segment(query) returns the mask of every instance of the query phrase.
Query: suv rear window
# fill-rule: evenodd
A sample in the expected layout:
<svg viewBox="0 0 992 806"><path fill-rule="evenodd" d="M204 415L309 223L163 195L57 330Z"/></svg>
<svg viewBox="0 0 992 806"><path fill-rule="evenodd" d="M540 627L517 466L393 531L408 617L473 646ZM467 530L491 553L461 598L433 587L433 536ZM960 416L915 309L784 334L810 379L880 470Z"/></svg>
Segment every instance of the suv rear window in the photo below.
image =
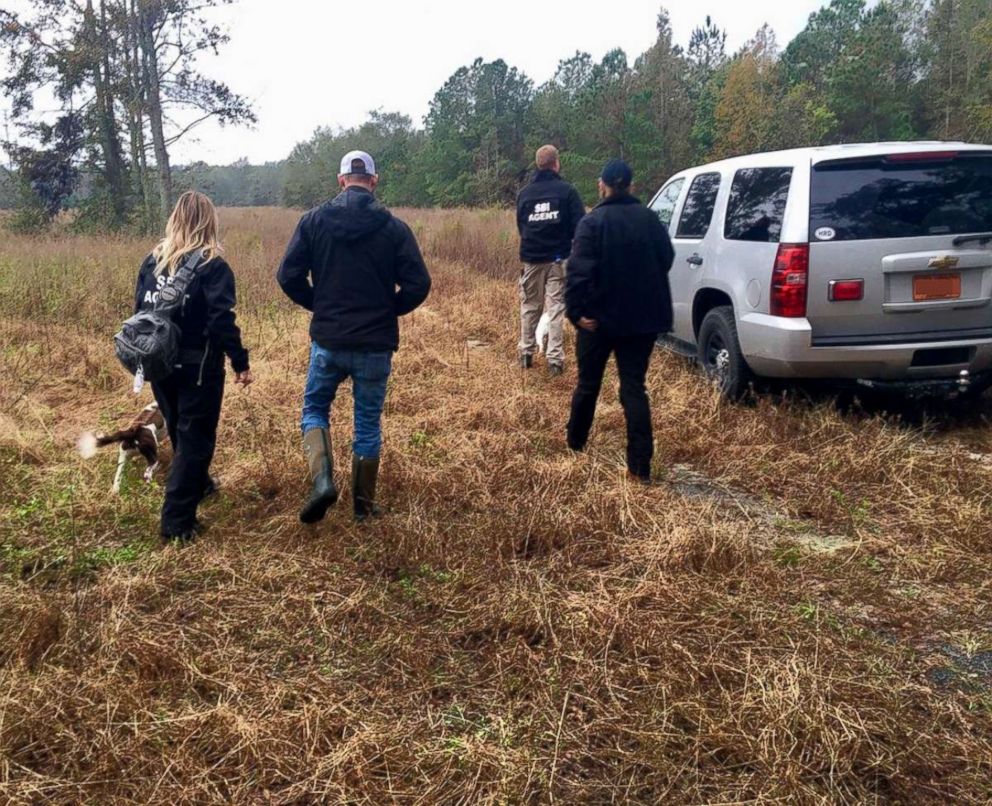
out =
<svg viewBox="0 0 992 806"><path fill-rule="evenodd" d="M780 239L792 175L792 168L754 168L739 170L735 175L730 192L725 227L725 238L732 240L773 243L777 243Z"/></svg>
<svg viewBox="0 0 992 806"><path fill-rule="evenodd" d="M676 234L676 238L691 239L701 239L706 236L714 213L716 199L719 191L721 177L720 173L706 173L696 177L690 187L681 215Z"/></svg>
<svg viewBox="0 0 992 806"><path fill-rule="evenodd" d="M927 158L916 155L897 155L869 160L840 161L816 165L812 175L810 231L814 241L884 239L972 233L992 230L992 153L980 152L937 155Z"/></svg>

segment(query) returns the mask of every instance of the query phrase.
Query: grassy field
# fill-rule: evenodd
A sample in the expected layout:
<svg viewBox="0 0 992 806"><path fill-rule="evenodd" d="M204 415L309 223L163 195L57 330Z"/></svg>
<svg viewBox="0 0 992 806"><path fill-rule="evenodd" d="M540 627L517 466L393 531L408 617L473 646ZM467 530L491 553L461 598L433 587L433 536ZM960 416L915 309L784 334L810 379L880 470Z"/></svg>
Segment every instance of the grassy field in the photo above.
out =
<svg viewBox="0 0 992 806"><path fill-rule="evenodd" d="M353 526L342 504L317 528L302 528L295 516L305 486L297 423L307 355L306 319L281 298L272 275L296 218L289 210L242 210L223 212L225 244L239 281L240 315L259 382L246 394L229 386L215 467L226 489L204 512L210 530L187 551L159 547L156 528L161 489L131 473L120 498L109 496L115 453L84 463L72 449L79 432L126 421L140 408L113 356L110 336L127 312L137 265L151 244L136 240L0 237L0 801L15 803L503 804L534 803L987 803L992 801L992 404L962 413L943 407L891 417L800 395L765 395L749 406L725 405L684 361L659 353L648 375L657 435L656 488L631 486L623 473L623 418L610 375L588 455L570 455L563 434L574 367L560 380L516 368L516 242L509 214L409 211L436 282L430 300L405 322L386 412L382 489L391 516L365 530ZM351 400L345 394L333 413L338 467L348 460Z"/></svg>

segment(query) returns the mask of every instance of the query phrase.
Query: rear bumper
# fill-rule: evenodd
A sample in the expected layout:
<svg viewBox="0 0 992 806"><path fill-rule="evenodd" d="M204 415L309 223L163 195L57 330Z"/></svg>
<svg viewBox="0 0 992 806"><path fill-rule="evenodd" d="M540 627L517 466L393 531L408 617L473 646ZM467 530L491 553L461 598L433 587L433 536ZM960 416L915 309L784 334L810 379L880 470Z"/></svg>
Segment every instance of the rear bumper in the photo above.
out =
<svg viewBox="0 0 992 806"><path fill-rule="evenodd" d="M859 379L856 383L868 388L884 392L898 393L912 397L928 397L936 395L942 396L976 391L981 392L989 388L992 383L992 371L975 374L962 373L958 378L951 378L892 380L875 380Z"/></svg>
<svg viewBox="0 0 992 806"><path fill-rule="evenodd" d="M992 339L984 338L885 344L834 346L813 346L811 328L807 319L788 319L761 314L747 314L738 321L738 333L743 353L753 371L762 376L782 378L828 378L908 382L958 378L963 370L977 376L992 371ZM918 350L942 348L968 348L969 360L962 363L934 366L911 366Z"/></svg>

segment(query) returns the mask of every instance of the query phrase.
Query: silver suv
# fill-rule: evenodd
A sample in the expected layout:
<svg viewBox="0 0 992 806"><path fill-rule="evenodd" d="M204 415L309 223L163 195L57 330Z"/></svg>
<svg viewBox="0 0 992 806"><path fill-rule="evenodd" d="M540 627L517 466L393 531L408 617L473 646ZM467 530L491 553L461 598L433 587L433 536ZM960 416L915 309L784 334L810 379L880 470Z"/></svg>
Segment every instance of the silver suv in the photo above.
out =
<svg viewBox="0 0 992 806"><path fill-rule="evenodd" d="M937 142L844 145L750 155L687 170L671 178L649 203L671 232L677 258L670 274L675 321L667 343L696 358L730 398L744 394L754 377L849 379L869 386L979 392L992 382L992 146Z"/></svg>

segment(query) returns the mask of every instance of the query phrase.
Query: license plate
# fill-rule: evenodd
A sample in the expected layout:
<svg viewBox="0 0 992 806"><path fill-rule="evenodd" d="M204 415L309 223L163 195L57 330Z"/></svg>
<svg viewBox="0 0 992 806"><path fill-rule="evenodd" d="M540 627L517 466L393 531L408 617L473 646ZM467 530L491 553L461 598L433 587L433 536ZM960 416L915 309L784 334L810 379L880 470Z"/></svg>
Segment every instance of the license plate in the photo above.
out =
<svg viewBox="0 0 992 806"><path fill-rule="evenodd" d="M922 301L956 299L961 297L961 273L950 273L948 274L937 274L917 275L913 277L913 301Z"/></svg>

